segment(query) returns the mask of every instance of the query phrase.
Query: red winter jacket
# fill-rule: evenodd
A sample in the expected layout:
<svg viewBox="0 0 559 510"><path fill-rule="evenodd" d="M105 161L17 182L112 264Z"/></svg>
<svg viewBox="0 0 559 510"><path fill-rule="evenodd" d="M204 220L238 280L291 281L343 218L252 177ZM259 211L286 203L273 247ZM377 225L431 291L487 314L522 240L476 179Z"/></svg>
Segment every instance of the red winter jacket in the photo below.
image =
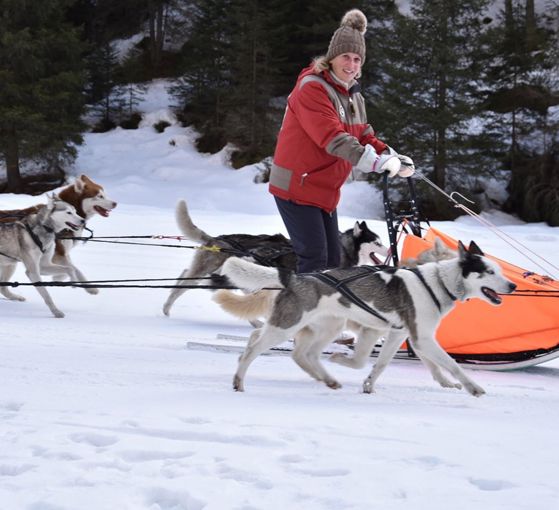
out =
<svg viewBox="0 0 559 510"><path fill-rule="evenodd" d="M358 89L357 82L348 90L326 70L317 76L310 66L302 71L293 90L288 98L285 116L279 133L270 176L269 191L277 197L300 204L316 206L328 212L335 210L339 201L341 187L349 175L353 166L357 165L363 153L365 144L371 144L379 154L387 147L385 143L377 139L372 128L367 122L364 100Z"/></svg>

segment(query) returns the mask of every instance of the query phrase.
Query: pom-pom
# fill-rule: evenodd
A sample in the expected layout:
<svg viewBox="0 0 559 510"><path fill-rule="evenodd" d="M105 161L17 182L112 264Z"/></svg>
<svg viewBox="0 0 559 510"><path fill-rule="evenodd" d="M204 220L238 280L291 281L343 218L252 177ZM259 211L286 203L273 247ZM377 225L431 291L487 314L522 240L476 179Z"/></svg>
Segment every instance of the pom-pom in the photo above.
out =
<svg viewBox="0 0 559 510"><path fill-rule="evenodd" d="M367 26L367 19L363 12L358 9L352 9L346 13L343 17L341 21L340 26L348 26L358 31L362 34L364 34L366 30Z"/></svg>

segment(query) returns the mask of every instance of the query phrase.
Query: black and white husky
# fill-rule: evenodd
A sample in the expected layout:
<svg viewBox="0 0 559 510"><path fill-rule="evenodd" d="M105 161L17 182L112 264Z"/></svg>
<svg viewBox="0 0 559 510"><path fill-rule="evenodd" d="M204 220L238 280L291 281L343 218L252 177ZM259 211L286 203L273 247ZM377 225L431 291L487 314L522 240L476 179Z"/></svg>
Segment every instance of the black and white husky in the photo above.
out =
<svg viewBox="0 0 559 510"><path fill-rule="evenodd" d="M85 221L76 211L73 205L57 198L50 198L46 206L37 208L37 212L25 215L21 220L7 223L0 223L0 280L5 283L13 273L18 262L22 262L25 267L26 273L31 282L41 282L40 274L51 275L65 274L72 280L76 280L77 276L73 266L58 265L52 262L55 247L56 233L66 230L73 232L79 231L85 225ZM64 317L64 313L57 308L46 288L38 285L36 288L53 315L58 318ZM10 300L24 301L25 298L13 293L5 286L0 286L0 293Z"/></svg>
<svg viewBox="0 0 559 510"><path fill-rule="evenodd" d="M348 321L360 326L359 337L354 359L339 354L332 357L333 361L349 366L362 366L381 336L385 339L375 365L363 384L364 393L372 393L376 381L404 341L408 339L417 355L429 369L434 379L443 387L464 388L472 395L479 396L486 392L468 377L452 358L440 347L435 338L435 332L441 320L453 307L455 302L477 297L497 306L502 302L500 295L512 293L517 285L504 278L498 264L485 257L474 241L467 249L459 242L458 258L443 261L427 263L415 269L399 268L378 269L368 266L330 270L319 273L300 275L285 271L259 266L238 258L231 258L224 264L222 272L234 285L252 292L265 288L281 288L267 323L252 333L246 349L240 358L233 384L234 390L243 391L245 374L251 362L260 354L290 338L296 338L293 359L309 375L335 389L342 386L324 369L319 357L324 347L336 337ZM442 369L450 373L459 383L452 382L443 374Z"/></svg>
<svg viewBox="0 0 559 510"><path fill-rule="evenodd" d="M182 200L177 203L175 214L177 223L184 236L193 241L199 243L204 247L216 247L220 250L199 250L195 253L190 267L183 270L177 282L178 286L185 283L180 280L186 278L193 279L200 278L199 283L207 283L202 279L219 272L227 259L235 256L248 258L262 265L293 270L296 268L296 258L290 241L281 234L270 235L228 234L213 237L194 225L188 211L186 201ZM381 263L377 256L386 257L389 251L382 243L379 236L370 230L366 222L356 222L353 228L342 233L340 239L342 248L341 259L341 267L348 267L366 263ZM171 291L163 307L164 314L169 315L174 302L188 289L176 287Z"/></svg>

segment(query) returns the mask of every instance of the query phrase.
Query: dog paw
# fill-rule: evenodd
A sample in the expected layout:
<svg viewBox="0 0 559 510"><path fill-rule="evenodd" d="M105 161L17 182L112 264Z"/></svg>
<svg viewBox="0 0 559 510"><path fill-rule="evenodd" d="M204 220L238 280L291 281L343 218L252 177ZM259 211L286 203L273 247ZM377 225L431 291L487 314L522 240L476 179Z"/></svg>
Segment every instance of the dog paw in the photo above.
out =
<svg viewBox="0 0 559 510"><path fill-rule="evenodd" d="M485 390L481 387L476 384L472 383L467 383L469 384L465 384L465 389L472 395L476 397L479 397L485 394L486 394Z"/></svg>
<svg viewBox="0 0 559 510"><path fill-rule="evenodd" d="M9 299L9 300L21 302L26 301L26 298L22 296L13 294L6 298Z"/></svg>
<svg viewBox="0 0 559 510"><path fill-rule="evenodd" d="M366 380L363 384L363 388L362 389L363 393L368 394L370 394L375 393L373 385L370 381Z"/></svg>
<svg viewBox="0 0 559 510"><path fill-rule="evenodd" d="M88 287L84 289L86 290L86 292L90 294L95 295L99 294L99 289L96 288L92 288Z"/></svg>
<svg viewBox="0 0 559 510"><path fill-rule="evenodd" d="M55 310L52 312L55 318L64 318L65 316L65 315L62 311L58 310Z"/></svg>
<svg viewBox="0 0 559 510"><path fill-rule="evenodd" d="M454 389L458 389L458 390L462 389L462 384L458 383L455 383L451 381L445 379L443 380L438 381L441 387L446 388Z"/></svg>
<svg viewBox="0 0 559 510"><path fill-rule="evenodd" d="M235 375L233 381L233 387L234 391L240 392L244 392L244 387L243 380L237 375Z"/></svg>
<svg viewBox="0 0 559 510"><path fill-rule="evenodd" d="M330 380L326 380L325 383L329 388L334 389L340 389L342 386L339 382L334 379L328 379Z"/></svg>

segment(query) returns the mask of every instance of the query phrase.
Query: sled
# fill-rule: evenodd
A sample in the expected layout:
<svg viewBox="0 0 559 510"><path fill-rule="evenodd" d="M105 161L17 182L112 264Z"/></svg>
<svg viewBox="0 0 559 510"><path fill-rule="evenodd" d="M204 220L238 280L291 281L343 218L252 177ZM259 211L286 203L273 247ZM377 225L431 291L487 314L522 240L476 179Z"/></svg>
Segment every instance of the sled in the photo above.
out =
<svg viewBox="0 0 559 510"><path fill-rule="evenodd" d="M441 346L458 362L477 368L496 370L507 370L532 366L559 357L559 281L543 275L536 274L486 253L484 254L500 265L505 276L517 285L517 289L513 294L504 296L501 306L494 306L477 299L457 303L455 307L442 321L437 332L437 339ZM398 218L398 226L394 227L395 218L390 206L385 185L385 208L393 259L397 264L397 231L402 228L401 259L415 258L423 251L431 247L438 236L448 247L456 250L459 241L430 226L424 235L419 225L419 214L412 181L409 177L412 211L404 219ZM462 240L466 245L472 240Z"/></svg>

